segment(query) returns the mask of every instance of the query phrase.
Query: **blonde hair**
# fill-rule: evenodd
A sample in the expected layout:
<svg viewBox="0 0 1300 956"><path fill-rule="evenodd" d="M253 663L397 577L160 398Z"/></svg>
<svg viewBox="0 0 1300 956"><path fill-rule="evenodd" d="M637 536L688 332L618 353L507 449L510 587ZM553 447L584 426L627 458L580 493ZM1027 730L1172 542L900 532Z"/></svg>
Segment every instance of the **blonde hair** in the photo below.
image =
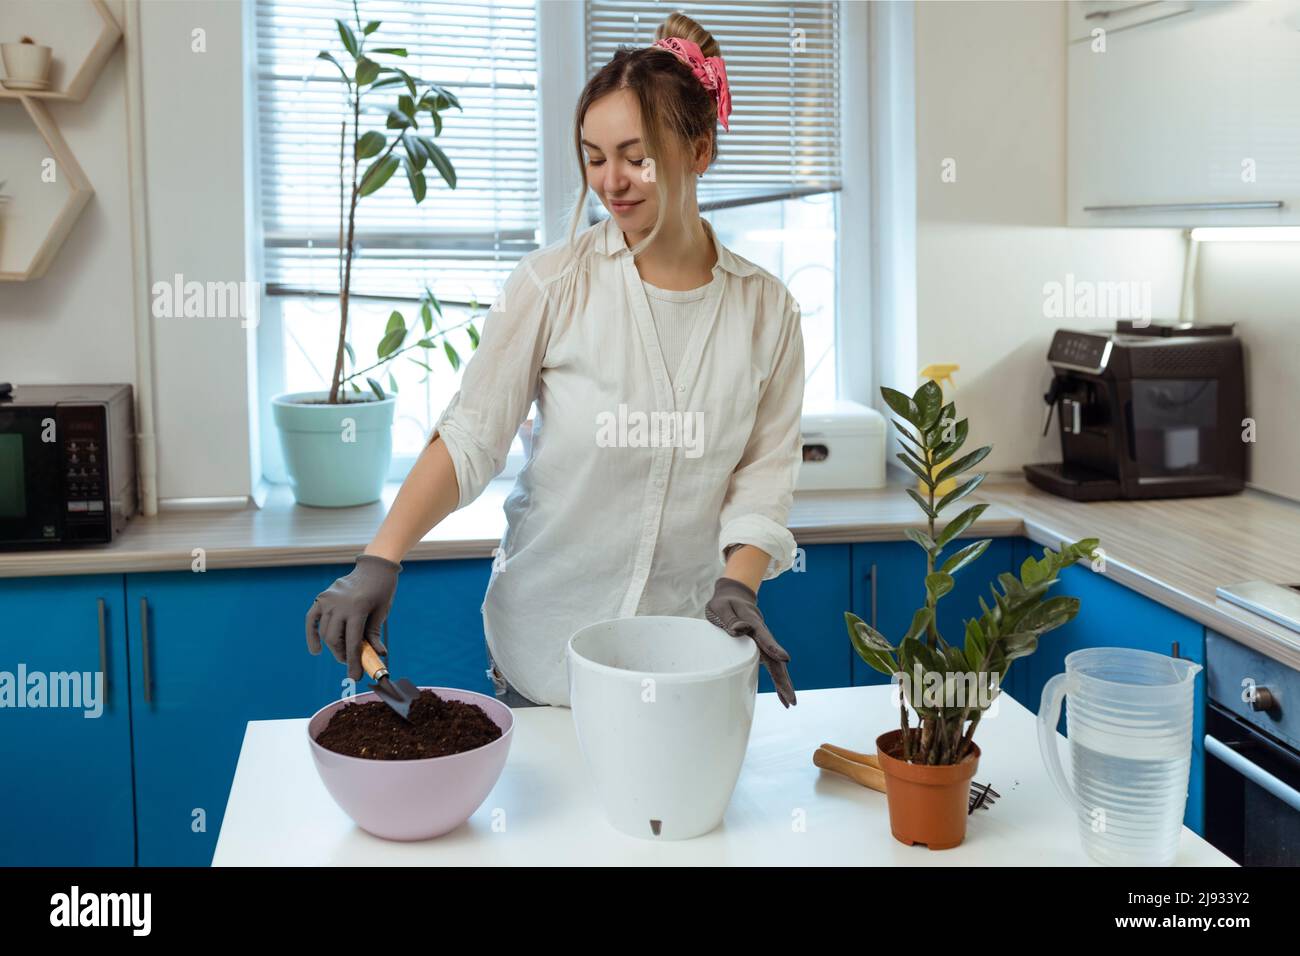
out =
<svg viewBox="0 0 1300 956"><path fill-rule="evenodd" d="M687 65L671 52L658 47L635 48L620 46L608 62L586 83L575 109L573 136L581 184L571 214L567 241L573 242L584 213L588 186L580 132L588 109L599 98L622 89L631 89L639 104L642 124L642 142L654 165L656 191L659 199L657 220L649 235L631 251L638 256L657 236L665 220L669 191L660 170L672 169L682 216L686 214L686 201L693 188L689 174L689 164L681 162L663 163L661 159L668 156L678 159L690 155L692 144L707 136L711 141L709 164L717 159L717 105L713 94L706 90ZM704 56L721 56L720 46L713 36L691 17L674 12L657 27L655 40L675 37L696 42Z"/></svg>

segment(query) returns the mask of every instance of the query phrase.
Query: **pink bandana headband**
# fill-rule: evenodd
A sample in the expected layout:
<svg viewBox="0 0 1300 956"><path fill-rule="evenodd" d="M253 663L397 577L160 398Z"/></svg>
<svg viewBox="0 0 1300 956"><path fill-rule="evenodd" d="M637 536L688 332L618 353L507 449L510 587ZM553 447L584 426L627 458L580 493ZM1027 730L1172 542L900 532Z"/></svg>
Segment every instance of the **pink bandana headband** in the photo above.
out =
<svg viewBox="0 0 1300 956"><path fill-rule="evenodd" d="M697 44L692 41L676 37L669 37L655 42L652 46L668 50L689 66L694 74L708 91L714 93L717 103L718 118L724 129L729 131L728 118L731 111L731 101L724 62L721 57L705 57Z"/></svg>

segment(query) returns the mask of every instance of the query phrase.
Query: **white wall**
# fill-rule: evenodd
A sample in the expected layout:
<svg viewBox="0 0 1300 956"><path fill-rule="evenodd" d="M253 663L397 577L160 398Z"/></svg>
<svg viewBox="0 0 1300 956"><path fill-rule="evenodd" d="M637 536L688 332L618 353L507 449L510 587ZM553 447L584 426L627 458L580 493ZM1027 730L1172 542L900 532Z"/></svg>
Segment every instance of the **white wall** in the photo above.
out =
<svg viewBox="0 0 1300 956"><path fill-rule="evenodd" d="M1045 316L1043 286L1073 274L1078 281L1150 281L1154 318L1176 316L1181 288L1184 245L1179 230L1066 230L1066 137L1065 4L1060 2L924 2L916 4L918 366L955 361L959 412L972 420L971 445L994 444L986 466L991 470L1018 470L1023 463L1061 459L1055 430L1042 439L1043 394L1051 377L1045 357L1052 333L1057 327L1114 325L1104 320L1060 319ZM956 164L956 182L941 181L942 162L950 157Z"/></svg>
<svg viewBox="0 0 1300 956"><path fill-rule="evenodd" d="M1251 448L1250 484L1265 490L1300 500L1300 307L1300 243L1212 242L1200 246L1196 304L1198 322L1229 321L1237 323L1237 333L1246 344L1246 369L1248 380L1248 413L1256 422L1256 442Z"/></svg>
<svg viewBox="0 0 1300 956"><path fill-rule="evenodd" d="M150 277L168 279L178 271L188 279L234 281L244 278L244 238L241 4L224 0L145 0L141 5L147 188L149 192ZM125 65L125 48L119 47L84 104L55 104L51 111L96 192L46 276L33 282L0 284L0 380L31 384L135 381ZM247 496L253 487L249 447L247 332L237 319L159 319L154 322L160 498ZM190 50L194 29L206 30L206 53ZM112 0L110 9L124 23L122 3Z"/></svg>

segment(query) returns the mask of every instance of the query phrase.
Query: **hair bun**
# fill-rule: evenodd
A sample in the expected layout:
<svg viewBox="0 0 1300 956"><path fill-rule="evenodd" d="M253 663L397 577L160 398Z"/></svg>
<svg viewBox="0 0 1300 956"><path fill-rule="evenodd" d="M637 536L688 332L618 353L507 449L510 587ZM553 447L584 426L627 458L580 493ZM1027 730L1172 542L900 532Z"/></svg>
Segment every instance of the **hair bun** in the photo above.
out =
<svg viewBox="0 0 1300 956"><path fill-rule="evenodd" d="M656 29L655 40L670 38L677 38L691 41L700 47L701 53L706 57L718 57L722 56L720 46L712 34L691 17L679 12L673 12Z"/></svg>

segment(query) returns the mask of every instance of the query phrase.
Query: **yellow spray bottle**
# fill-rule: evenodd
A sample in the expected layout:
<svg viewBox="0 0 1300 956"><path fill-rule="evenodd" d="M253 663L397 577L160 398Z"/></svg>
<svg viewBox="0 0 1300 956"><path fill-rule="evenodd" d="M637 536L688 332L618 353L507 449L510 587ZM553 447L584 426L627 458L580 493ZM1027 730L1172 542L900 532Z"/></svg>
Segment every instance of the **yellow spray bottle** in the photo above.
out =
<svg viewBox="0 0 1300 956"><path fill-rule="evenodd" d="M943 392L942 404L946 405L955 401L956 385L952 378L952 373L960 369L957 364L931 364L922 369L919 374L922 380L931 380L939 384ZM953 490L957 485L957 478L948 478L939 484L935 490L936 499ZM918 491L923 495L927 495L928 491L918 480Z"/></svg>

